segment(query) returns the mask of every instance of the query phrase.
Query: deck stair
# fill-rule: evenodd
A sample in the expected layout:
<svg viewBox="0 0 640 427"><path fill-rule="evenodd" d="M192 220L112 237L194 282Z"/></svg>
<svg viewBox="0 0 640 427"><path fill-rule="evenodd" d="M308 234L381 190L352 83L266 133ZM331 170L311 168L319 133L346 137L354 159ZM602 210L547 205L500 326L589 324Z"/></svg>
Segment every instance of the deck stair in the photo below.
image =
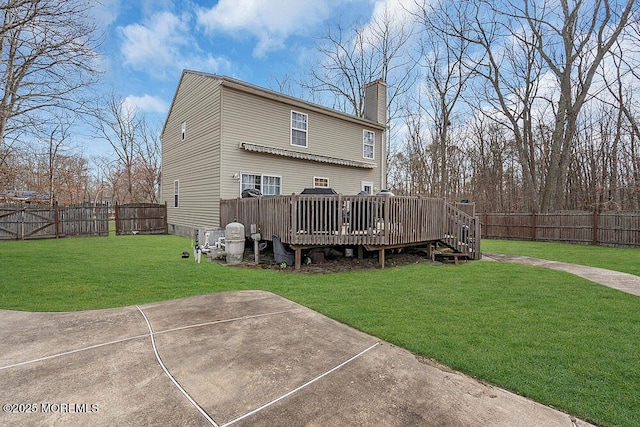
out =
<svg viewBox="0 0 640 427"><path fill-rule="evenodd" d="M460 251L446 243L441 240L437 240L431 246L430 250L432 261L449 262L453 261L456 265L461 260L466 261L472 259L471 254Z"/></svg>

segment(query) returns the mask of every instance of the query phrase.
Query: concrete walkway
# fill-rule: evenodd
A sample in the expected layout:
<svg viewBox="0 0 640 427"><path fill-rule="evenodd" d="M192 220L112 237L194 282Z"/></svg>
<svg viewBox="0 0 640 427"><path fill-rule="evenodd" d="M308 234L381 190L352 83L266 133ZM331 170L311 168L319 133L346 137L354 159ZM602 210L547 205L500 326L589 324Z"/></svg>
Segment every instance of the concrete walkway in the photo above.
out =
<svg viewBox="0 0 640 427"><path fill-rule="evenodd" d="M581 427L590 425L554 409L429 362L425 363L406 351L330 319L284 298L260 290L212 294L133 307L65 313L32 313L0 310L0 401L3 407L0 417L1 426L133 426L152 425L175 426L404 426Z"/></svg>
<svg viewBox="0 0 640 427"><path fill-rule="evenodd" d="M483 260L492 261L509 262L530 265L568 272L599 284L613 288L633 295L640 296L640 276L625 273L616 271L593 267L547 260L517 255L488 253L483 253Z"/></svg>

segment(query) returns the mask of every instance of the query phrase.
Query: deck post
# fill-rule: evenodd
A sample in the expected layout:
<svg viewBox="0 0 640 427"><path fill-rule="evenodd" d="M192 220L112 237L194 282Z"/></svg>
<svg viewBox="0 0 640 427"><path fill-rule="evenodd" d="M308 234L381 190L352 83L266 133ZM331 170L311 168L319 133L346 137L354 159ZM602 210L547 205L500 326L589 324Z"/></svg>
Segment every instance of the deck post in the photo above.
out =
<svg viewBox="0 0 640 427"><path fill-rule="evenodd" d="M379 263L382 269L384 269L385 265L385 250L386 249L383 248L379 249L378 257L379 259Z"/></svg>
<svg viewBox="0 0 640 427"><path fill-rule="evenodd" d="M341 192L338 196L337 215L338 216L337 220L338 222L337 227L339 239L341 240L340 238L343 234L344 221L343 214L343 204L342 195Z"/></svg>
<svg viewBox="0 0 640 427"><path fill-rule="evenodd" d="M480 217L476 215L475 220L474 246L473 251L475 261L476 260L482 260L481 243L481 239L482 233Z"/></svg>
<svg viewBox="0 0 640 427"><path fill-rule="evenodd" d="M393 199L387 196L383 196L383 209L384 231L384 235L382 244L389 245L391 242L391 216L390 212L392 208L391 203ZM382 268L384 268L384 253L382 256Z"/></svg>
<svg viewBox="0 0 640 427"><path fill-rule="evenodd" d="M301 269L301 255L302 249L300 248L295 248L295 269L296 271L300 271Z"/></svg>
<svg viewBox="0 0 640 427"><path fill-rule="evenodd" d="M292 193L290 200L291 217L290 238L290 242L297 244L298 240L296 237L299 230L298 223L298 203L296 195ZM297 249L296 252L297 255Z"/></svg>

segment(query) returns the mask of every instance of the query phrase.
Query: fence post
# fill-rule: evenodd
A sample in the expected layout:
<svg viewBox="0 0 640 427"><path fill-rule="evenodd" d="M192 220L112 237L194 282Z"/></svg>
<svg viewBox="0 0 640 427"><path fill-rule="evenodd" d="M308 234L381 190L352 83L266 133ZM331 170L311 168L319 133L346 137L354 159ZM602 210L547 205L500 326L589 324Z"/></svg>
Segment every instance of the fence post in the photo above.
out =
<svg viewBox="0 0 640 427"><path fill-rule="evenodd" d="M489 229L488 224L488 214L485 212L483 215L484 217L482 221L485 225L484 229L485 235L486 237Z"/></svg>
<svg viewBox="0 0 640 427"><path fill-rule="evenodd" d="M55 237L58 238L60 234L59 225L60 227L59 214L59 205L57 200L54 204L54 219Z"/></svg>
<svg viewBox="0 0 640 427"><path fill-rule="evenodd" d="M25 209L27 208L22 207L20 211L20 215L18 216L19 228L19 232L15 235L17 236L17 240L24 240L25 230L25 226L24 224L26 220L26 213Z"/></svg>
<svg viewBox="0 0 640 427"><path fill-rule="evenodd" d="M165 234L168 234L168 215L167 202L165 199L164 208L164 226Z"/></svg>
<svg viewBox="0 0 640 427"><path fill-rule="evenodd" d="M532 233L532 241L536 241L536 236L537 232L536 227L536 219L537 219L535 211L532 211L532 222L531 220L532 227L531 225Z"/></svg>
<svg viewBox="0 0 640 427"><path fill-rule="evenodd" d="M235 214L233 219L233 223L237 221L239 216L240 202L240 198L236 198ZM222 224L223 227L226 227L226 224Z"/></svg>
<svg viewBox="0 0 640 427"><path fill-rule="evenodd" d="M119 204L120 203L116 202L115 207L115 212L114 210L115 216L114 214L115 223L116 235L119 235L121 230L120 231L119 222Z"/></svg>
<svg viewBox="0 0 640 427"><path fill-rule="evenodd" d="M596 207L594 205L593 217L592 222L593 220L592 227L592 245L597 245L598 243L597 235L598 231L598 211Z"/></svg>

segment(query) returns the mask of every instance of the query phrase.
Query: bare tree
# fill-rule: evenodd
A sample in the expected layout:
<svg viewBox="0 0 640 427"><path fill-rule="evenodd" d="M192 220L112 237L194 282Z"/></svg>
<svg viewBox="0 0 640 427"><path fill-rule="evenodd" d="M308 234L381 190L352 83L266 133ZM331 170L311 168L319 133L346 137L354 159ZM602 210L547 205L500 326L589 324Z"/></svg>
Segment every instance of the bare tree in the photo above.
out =
<svg viewBox="0 0 640 427"><path fill-rule="evenodd" d="M484 2L473 3L463 2L461 9L470 20L449 19L452 28L446 34L455 38L460 38L470 43L474 53L468 56L468 64L480 80L473 85L474 96L468 98L476 114L484 115L489 119L511 131L522 173L523 191L527 196L526 208L538 211L539 201L538 196L539 180L543 174L539 172L535 146L534 125L533 120L539 94L539 87L542 75L542 65L539 57L530 42L531 33L525 28L526 24L511 17L502 15L502 11L492 7L484 8Z"/></svg>
<svg viewBox="0 0 640 427"><path fill-rule="evenodd" d="M433 166L433 181L431 185L435 190L433 195L446 198L452 195L453 180L457 180L454 174L455 165L450 162L449 153L460 148L452 145L450 131L453 125L454 117L467 85L468 80L473 76L474 66L467 59L470 42L464 37L448 37L452 26L458 25L459 31L465 31L468 7L463 3L454 5L424 1L413 15L421 29L419 46L421 59L419 63L422 70L420 92L426 95L419 99L426 99L426 103L419 100L416 105L422 117L428 117L432 131L431 146L431 162ZM438 13L446 8L447 13Z"/></svg>
<svg viewBox="0 0 640 427"><path fill-rule="evenodd" d="M577 0L561 0L556 3L546 2L540 6L536 2L530 1L509 4L510 10L516 11L515 18L526 20L533 37L529 43L543 60L547 70L555 76L559 89L558 96L554 103L555 117L547 175L541 202L543 209L551 211L562 207L569 163L574 141L579 114L586 101L593 95L592 90L593 81L601 65L629 21L636 0L621 1L599 0L588 3Z"/></svg>
<svg viewBox="0 0 640 427"><path fill-rule="evenodd" d="M125 105L123 100L113 92L110 97L99 101L100 103L93 111L93 124L98 132L98 137L110 144L117 159L118 167L123 172L125 195L121 202L133 202L135 198L133 188L133 171L138 148L137 133L141 122L135 110L128 109Z"/></svg>
<svg viewBox="0 0 640 427"><path fill-rule="evenodd" d="M81 0L6 0L0 7L0 143L1 163L5 160L15 139L22 134L34 132L40 123L46 121L50 110L66 109L76 111L82 106L81 90L94 83L96 51L95 27L90 18L91 3Z"/></svg>
<svg viewBox="0 0 640 427"><path fill-rule="evenodd" d="M49 140L43 137L42 144L34 144L16 149L15 163L20 171L15 177L14 184L18 190L27 189L35 193L41 202L47 200L50 205L57 203L66 204L73 204L88 201L88 188L91 183L89 175L89 166L87 160L79 153L72 151L65 144L64 130L52 130Z"/></svg>
<svg viewBox="0 0 640 427"><path fill-rule="evenodd" d="M393 153L394 123L404 103L402 99L412 88L415 80L414 69L417 63L410 55L413 33L413 29L409 20L399 18L392 13L388 6L382 13L374 17L368 25L356 24L348 30L339 25L329 29L318 46L319 62L310 66L311 80L303 85L316 99L322 95L328 95L329 103L332 107L364 118L364 99L365 87L368 83L382 79L387 85L387 122L388 130L385 145L386 161L387 165Z"/></svg>
<svg viewBox="0 0 640 427"><path fill-rule="evenodd" d="M402 144L390 158L389 167L389 185L394 193L402 195L413 195L432 196L433 165L431 156L429 154L428 132L424 129L424 123L419 111L408 110L404 113L406 134Z"/></svg>
<svg viewBox="0 0 640 427"><path fill-rule="evenodd" d="M610 177L610 187L614 186L618 179L624 182L626 188L625 199L618 202L632 211L640 208L640 151L638 144L640 137L640 108L638 96L640 89L637 85L639 75L637 59L632 55L625 55L628 46L637 46L640 41L640 34L637 27L638 22L633 23L637 25L631 25L628 32L629 39L624 42L618 42L613 52L610 63L603 66L602 77L608 90L602 100L606 106L618 112L618 116L616 132L616 153L619 147L621 157L620 170ZM615 72L611 72L612 68Z"/></svg>
<svg viewBox="0 0 640 427"><path fill-rule="evenodd" d="M148 202L154 203L158 203L158 192L161 179L161 159L160 126L150 126L146 120L142 120L140 123L137 159L134 169L134 172L138 186L138 193L142 199Z"/></svg>
<svg viewBox="0 0 640 427"><path fill-rule="evenodd" d="M99 156L94 159L95 169L96 181L100 183L95 195L94 198L97 204L98 192L101 192L101 197L109 199L114 203L119 200L124 200L124 195L120 195L122 186L120 185L119 180L118 167L119 163L109 156Z"/></svg>
<svg viewBox="0 0 640 427"><path fill-rule="evenodd" d="M109 165L109 172L114 190L114 201L127 203L136 202L157 202L157 189L160 178L160 156L159 131L154 127L149 126L145 117L139 111L126 105L122 99L113 93L108 99L100 100L101 104L94 109L92 114L94 118L93 125L97 130L99 138L109 143L112 149L116 159L115 163Z"/></svg>
<svg viewBox="0 0 640 427"><path fill-rule="evenodd" d="M527 205L534 210L552 211L563 207L569 166L574 146L577 124L581 110L599 88L594 87L594 77L630 19L635 0L620 2L605 0L586 2L578 0L540 1L495 1L483 0L473 3L462 1L463 6L473 5L469 12L475 22L472 27L462 20L448 35L466 40L478 49L475 56L476 73L488 84L478 87L476 111L486 113L511 129L521 166L524 191L530 199ZM551 129L550 134L537 132L545 128ZM547 141L539 139L541 135L548 136ZM546 80L547 88L540 87Z"/></svg>
<svg viewBox="0 0 640 427"><path fill-rule="evenodd" d="M70 136L70 132L73 122L67 117L61 117L58 123L53 126L42 140L46 148L46 175L48 186L48 190L50 205L53 206L57 200L58 185L56 183L59 178L58 173L60 157L64 156L64 152Z"/></svg>
<svg viewBox="0 0 640 427"><path fill-rule="evenodd" d="M508 187L506 174L510 161L513 157L513 146L509 142L508 129L482 115L478 115L468 124L471 129L469 139L470 144L466 155L474 160L471 163L471 187L470 192L477 208L482 212L499 212L507 209L508 203L513 199L513 195L519 193L521 189Z"/></svg>
<svg viewBox="0 0 640 427"><path fill-rule="evenodd" d="M329 29L318 47L320 54L320 63L313 65L310 71L312 81L307 84L307 88L312 92L329 94L334 107L361 117L364 117L364 93L365 85L380 78L386 82L389 88L387 99L388 105L393 105L395 101L411 87L415 62L408 55L408 43L413 34L408 25L394 22L388 9L382 17L374 21L368 26L355 24L352 29L346 30L340 25Z"/></svg>
<svg viewBox="0 0 640 427"><path fill-rule="evenodd" d="M55 181L57 195L57 201L63 204L75 204L89 201L89 189L90 181L88 161L84 157L75 155L68 156L60 155L57 161L57 178Z"/></svg>

